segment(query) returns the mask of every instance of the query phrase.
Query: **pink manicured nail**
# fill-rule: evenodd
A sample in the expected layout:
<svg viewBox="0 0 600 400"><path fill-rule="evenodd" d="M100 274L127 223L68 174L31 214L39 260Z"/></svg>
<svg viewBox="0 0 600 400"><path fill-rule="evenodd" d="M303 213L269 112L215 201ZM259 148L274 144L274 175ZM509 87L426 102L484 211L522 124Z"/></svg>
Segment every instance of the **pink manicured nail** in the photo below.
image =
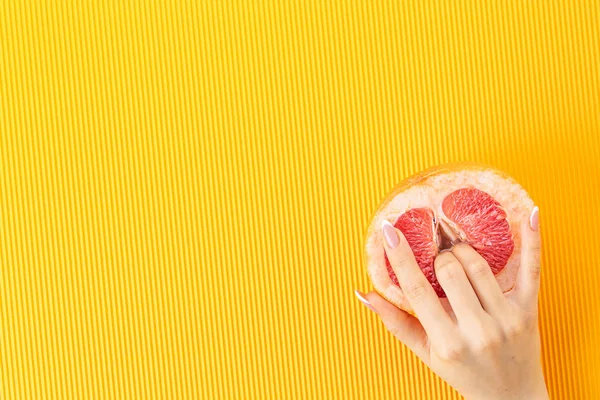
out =
<svg viewBox="0 0 600 400"><path fill-rule="evenodd" d="M382 224L382 229L383 235L386 241L389 248L395 248L400 242L400 240L392 224L386 220L384 220Z"/></svg>
<svg viewBox="0 0 600 400"><path fill-rule="evenodd" d="M539 228L539 207L535 206L532 211L530 218L530 226L533 231L537 231Z"/></svg>
<svg viewBox="0 0 600 400"><path fill-rule="evenodd" d="M355 294L360 301L369 309L374 312L377 313L377 311L372 305L364 296L364 294L357 290L355 290Z"/></svg>

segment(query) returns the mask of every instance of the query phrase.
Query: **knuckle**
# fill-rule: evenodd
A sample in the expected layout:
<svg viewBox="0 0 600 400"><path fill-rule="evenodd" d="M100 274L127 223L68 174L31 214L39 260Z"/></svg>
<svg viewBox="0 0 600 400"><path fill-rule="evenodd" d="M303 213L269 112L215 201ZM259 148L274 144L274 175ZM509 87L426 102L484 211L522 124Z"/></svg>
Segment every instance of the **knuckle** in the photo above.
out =
<svg viewBox="0 0 600 400"><path fill-rule="evenodd" d="M525 330L525 328L524 324L518 324L514 323L509 325L505 327L505 334L508 339L510 339L518 337L522 335Z"/></svg>
<svg viewBox="0 0 600 400"><path fill-rule="evenodd" d="M505 333L505 336L509 339L515 338L520 336L527 331L530 325L529 325L528 321L524 318L519 317L514 319L505 325L504 329Z"/></svg>
<svg viewBox="0 0 600 400"><path fill-rule="evenodd" d="M502 346L504 339L503 332L500 325L495 322L490 316L482 315L477 318L469 321L463 328L463 330L468 338L468 344L471 352L475 354L483 354L497 351Z"/></svg>
<svg viewBox="0 0 600 400"><path fill-rule="evenodd" d="M533 311L523 310L523 319L522 319L525 329L533 329L537 327L538 325L538 312L536 307Z"/></svg>
<svg viewBox="0 0 600 400"><path fill-rule="evenodd" d="M541 266L539 262L539 260L532 260L532 261L528 266L529 273L532 278L535 279L539 279L539 278L541 274Z"/></svg>
<svg viewBox="0 0 600 400"><path fill-rule="evenodd" d="M459 271L457 267L456 263L448 262L444 262L439 265L436 269L436 275L440 281L451 282L455 281L458 277Z"/></svg>
<svg viewBox="0 0 600 400"><path fill-rule="evenodd" d="M407 283L404 290L407 297L413 301L419 302L425 297L427 292L425 284L423 282L416 281Z"/></svg>
<svg viewBox="0 0 600 400"><path fill-rule="evenodd" d="M409 265L412 260L411 255L407 254L404 252L400 252L396 254L389 261L393 262L393 266L398 269L403 269Z"/></svg>
<svg viewBox="0 0 600 400"><path fill-rule="evenodd" d="M449 361L456 361L460 360L465 357L466 351L466 346L461 343L455 343L453 344L449 344L443 347L438 351L438 355L442 360Z"/></svg>
<svg viewBox="0 0 600 400"><path fill-rule="evenodd" d="M471 272L472 276L476 278L481 277L489 273L490 272L490 268L488 264L484 261L483 260L479 260L472 263L469 268Z"/></svg>
<svg viewBox="0 0 600 400"><path fill-rule="evenodd" d="M502 336L497 332L488 332L475 342L473 346L473 352L477 354L486 353L497 350L502 346L503 342Z"/></svg>
<svg viewBox="0 0 600 400"><path fill-rule="evenodd" d="M532 254L539 254L541 251L541 241L538 237L538 239L531 239L529 242L527 247Z"/></svg>

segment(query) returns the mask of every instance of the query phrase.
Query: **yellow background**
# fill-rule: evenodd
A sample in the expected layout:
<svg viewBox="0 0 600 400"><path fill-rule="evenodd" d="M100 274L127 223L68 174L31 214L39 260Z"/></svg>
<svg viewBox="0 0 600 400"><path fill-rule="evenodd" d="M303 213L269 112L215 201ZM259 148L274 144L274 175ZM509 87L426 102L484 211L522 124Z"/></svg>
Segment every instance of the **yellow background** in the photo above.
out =
<svg viewBox="0 0 600 400"><path fill-rule="evenodd" d="M600 4L596 1L319 1L160 1L2 1L0 5L1 63L1 398L231 398L314 399L458 398L457 394L435 377L384 330L378 320L355 300L353 290L371 287L363 265L363 238L375 207L396 182L426 167L449 161L477 161L494 165L520 180L541 208L544 264L540 314L543 343L543 362L551 395L564 400L600 398L600 352L598 235L600 194Z"/></svg>

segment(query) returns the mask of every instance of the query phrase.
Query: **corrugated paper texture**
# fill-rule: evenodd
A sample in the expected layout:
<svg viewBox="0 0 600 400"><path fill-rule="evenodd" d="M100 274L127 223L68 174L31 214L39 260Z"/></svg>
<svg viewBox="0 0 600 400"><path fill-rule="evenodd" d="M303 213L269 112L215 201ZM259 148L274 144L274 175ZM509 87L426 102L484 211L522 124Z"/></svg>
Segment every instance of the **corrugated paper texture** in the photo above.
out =
<svg viewBox="0 0 600 400"><path fill-rule="evenodd" d="M600 399L600 349L598 239L600 192L600 4L596 1L450 1L162 1L5 1L0 4L1 67L1 398L25 398L388 399L455 399L460 397L401 346L354 297L353 290L371 288L363 262L364 234L378 203L399 180L432 165L452 161L475 161L494 165L514 176L530 193L541 209L544 247L540 319L543 342L543 363L551 395L558 399Z"/></svg>

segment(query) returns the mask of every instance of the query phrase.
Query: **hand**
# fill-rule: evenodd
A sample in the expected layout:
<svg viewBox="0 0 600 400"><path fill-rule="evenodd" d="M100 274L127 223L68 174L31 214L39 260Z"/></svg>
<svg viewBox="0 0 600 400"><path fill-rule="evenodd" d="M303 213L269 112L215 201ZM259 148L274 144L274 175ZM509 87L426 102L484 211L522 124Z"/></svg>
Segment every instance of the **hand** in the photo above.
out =
<svg viewBox="0 0 600 400"><path fill-rule="evenodd" d="M411 250L401 232L389 225L383 228L385 250L402 289L418 319L388 302L374 291L364 295L357 293L369 308L377 312L387 329L414 352L423 362L467 399L548 399L540 359L540 339L537 320L537 303L540 268L540 238L536 207L529 222L525 220L522 227L521 265L515 288L506 295L502 293L486 261L468 244L455 245L450 251L441 253L435 260L436 275L447 296L452 309L451 313L445 311L433 289L419 268Z"/></svg>

